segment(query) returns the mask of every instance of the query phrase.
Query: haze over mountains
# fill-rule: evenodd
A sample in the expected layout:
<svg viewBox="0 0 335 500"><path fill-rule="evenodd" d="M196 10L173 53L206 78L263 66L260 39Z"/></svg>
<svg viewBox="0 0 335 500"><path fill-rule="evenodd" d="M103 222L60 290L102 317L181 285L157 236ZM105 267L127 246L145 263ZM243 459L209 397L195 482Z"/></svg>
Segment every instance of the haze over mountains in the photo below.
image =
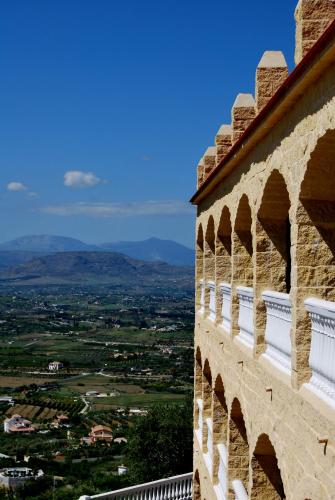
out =
<svg viewBox="0 0 335 500"><path fill-rule="evenodd" d="M100 245L94 245L85 243L77 239L67 237L50 235L32 235L21 237L5 243L0 244L0 269L25 263L35 257L39 257L60 252L116 252L124 254L135 259L146 261L154 261L165 262L171 265L182 266L194 266L194 251L176 242L169 240L162 240L155 238L151 238L143 241L135 242L120 242L104 243Z"/></svg>

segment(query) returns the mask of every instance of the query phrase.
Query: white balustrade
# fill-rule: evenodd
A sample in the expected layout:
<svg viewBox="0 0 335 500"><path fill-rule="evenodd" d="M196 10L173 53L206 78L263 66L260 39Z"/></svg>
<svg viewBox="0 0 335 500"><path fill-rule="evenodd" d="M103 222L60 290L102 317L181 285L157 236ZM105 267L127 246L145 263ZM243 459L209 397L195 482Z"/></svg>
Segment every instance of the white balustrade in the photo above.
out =
<svg viewBox="0 0 335 500"><path fill-rule="evenodd" d="M248 500L248 495L243 483L241 480L233 480L232 482L232 486L235 496L235 500Z"/></svg>
<svg viewBox="0 0 335 500"><path fill-rule="evenodd" d="M225 500L226 496L227 488L227 447L223 444L218 444L217 447L219 455L218 481L218 483L215 487L216 492L217 496L220 500Z"/></svg>
<svg viewBox="0 0 335 500"><path fill-rule="evenodd" d="M238 325L240 329L238 337L246 344L250 347L252 347L254 343L254 324L253 317L254 319L253 308L253 289L249 287L244 287L240 286L236 288L239 301L239 312Z"/></svg>
<svg viewBox="0 0 335 500"><path fill-rule="evenodd" d="M209 295L209 318L212 322L216 320L216 287L214 282L212 281L208 281Z"/></svg>
<svg viewBox="0 0 335 500"><path fill-rule="evenodd" d="M309 363L312 373L312 377L309 383L324 395L331 399L333 404L335 403L335 303L318 299L310 298L305 301L305 306L310 315L312 335Z"/></svg>
<svg viewBox="0 0 335 500"><path fill-rule="evenodd" d="M152 482L134 486L110 492L90 496L88 495L81 496L79 500L91 500L95 499L104 500L172 500L192 500L192 473L186 474Z"/></svg>
<svg viewBox="0 0 335 500"><path fill-rule="evenodd" d="M205 462L209 471L210 475L212 475L213 461L213 427L212 420L209 418L206 419L207 435L207 453L203 455L204 457Z"/></svg>
<svg viewBox="0 0 335 500"><path fill-rule="evenodd" d="M208 453L211 459L212 462L213 458L213 431L212 420L209 418L206 419L207 429L207 447Z"/></svg>
<svg viewBox="0 0 335 500"><path fill-rule="evenodd" d="M221 283L220 285L220 289L222 304L221 314L222 318L222 324L221 324L225 331L229 332L230 334L231 328L231 285L227 283Z"/></svg>
<svg viewBox="0 0 335 500"><path fill-rule="evenodd" d="M202 444L203 426L203 403L202 399L197 399L196 403L198 408L198 427L195 432L196 433L200 448L202 448Z"/></svg>
<svg viewBox="0 0 335 500"><path fill-rule="evenodd" d="M200 306L199 313L202 314L204 313L205 309L205 283L204 279L200 279L199 281L200 293Z"/></svg>
<svg viewBox="0 0 335 500"><path fill-rule="evenodd" d="M291 329L291 302L288 294L271 291L266 291L261 295L266 307L266 325L265 336L266 350L264 356L279 368L286 372L291 372L291 339L290 335Z"/></svg>

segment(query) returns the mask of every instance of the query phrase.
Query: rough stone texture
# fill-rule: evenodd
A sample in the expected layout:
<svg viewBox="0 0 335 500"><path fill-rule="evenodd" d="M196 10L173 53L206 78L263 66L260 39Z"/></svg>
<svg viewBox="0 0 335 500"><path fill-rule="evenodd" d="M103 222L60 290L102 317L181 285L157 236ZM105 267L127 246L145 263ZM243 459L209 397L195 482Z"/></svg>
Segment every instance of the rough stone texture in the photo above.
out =
<svg viewBox="0 0 335 500"><path fill-rule="evenodd" d="M335 18L335 0L299 0L295 13L296 25L296 36L295 59L295 63L298 64L323 33L330 24Z"/></svg>
<svg viewBox="0 0 335 500"><path fill-rule="evenodd" d="M203 159L201 159L198 165L197 170L197 189L199 189L203 183L204 179L205 168Z"/></svg>
<svg viewBox="0 0 335 500"><path fill-rule="evenodd" d="M288 67L283 53L279 51L266 51L262 57L256 71L256 104L258 113L268 102L288 76Z"/></svg>
<svg viewBox="0 0 335 500"><path fill-rule="evenodd" d="M256 116L255 102L253 96L250 94L238 94L232 108L232 114L233 144L240 138Z"/></svg>
<svg viewBox="0 0 335 500"><path fill-rule="evenodd" d="M216 136L215 141L217 148L216 164L218 165L222 159L226 156L231 148L232 144L232 125L222 125L219 130Z"/></svg>
<svg viewBox="0 0 335 500"><path fill-rule="evenodd" d="M202 180L206 180L215 167L216 165L216 157L217 151L216 147L209 147L206 151L204 157L203 156L204 164L204 179Z"/></svg>
<svg viewBox="0 0 335 500"><path fill-rule="evenodd" d="M309 296L335 301L335 99L334 93L335 67L334 63L302 94L295 106L289 108L284 118L269 129L267 134L220 183L211 190L198 206L197 239L204 242L201 234L215 236L215 252L204 251L204 244L198 244L196 279L204 276L207 257L209 261L206 277L217 281L231 279L233 294L233 330L229 333L223 330L219 323L213 323L200 314L196 314L195 331L195 346L202 359L207 361L210 368L212 383L212 408L216 427L229 430L214 433L214 445L221 442L233 449L230 439L234 434L232 419L233 400L238 399L245 425L248 448L248 493L251 498L277 498L269 480L269 468L274 473L278 468L287 500L322 500L334 498L335 486L335 412L325 401L308 392L304 384L310 380L309 358L312 327L303 302ZM264 290L285 291L285 276L288 254L285 244L284 224L288 215L291 227L290 255L292 260L291 275L292 327L291 335L292 355L291 377L265 362L260 355L264 350L265 310L261 295ZM238 306L235 293L236 285L253 285L255 295L254 308L255 345L253 350L242 347L236 338ZM201 491L199 498L210 500L216 498L213 487L217 480L217 459L214 454L214 475L209 474L195 436L194 447L194 471L198 474ZM264 449L256 450L260 435L266 435L276 455L265 455ZM218 383L224 394L222 409L218 411L218 399L213 396ZM245 460L234 460L229 465L243 475ZM330 437L326 452L318 440L319 435ZM272 399L266 390L269 386L272 390ZM270 475L277 485L278 477Z"/></svg>

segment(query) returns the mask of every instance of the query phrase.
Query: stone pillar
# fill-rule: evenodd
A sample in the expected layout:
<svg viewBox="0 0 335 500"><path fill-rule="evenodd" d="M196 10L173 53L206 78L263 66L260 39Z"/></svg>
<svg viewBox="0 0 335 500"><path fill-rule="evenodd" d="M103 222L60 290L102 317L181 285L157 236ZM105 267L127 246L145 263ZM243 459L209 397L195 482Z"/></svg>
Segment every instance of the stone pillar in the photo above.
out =
<svg viewBox="0 0 335 500"><path fill-rule="evenodd" d="M284 56L281 51L266 51L263 55L258 65L256 72L256 106L258 112L265 106L288 76L288 67Z"/></svg>
<svg viewBox="0 0 335 500"><path fill-rule="evenodd" d="M214 147L210 147L207 149L203 158L204 162L204 181L206 180L214 169L216 165L216 157L217 149L214 145Z"/></svg>
<svg viewBox="0 0 335 500"><path fill-rule="evenodd" d="M335 18L335 0L299 0L295 11L296 29L295 63L299 64L302 59L320 37Z"/></svg>
<svg viewBox="0 0 335 500"><path fill-rule="evenodd" d="M253 96L250 94L242 94L242 93L237 96L232 109L232 119L233 139L233 143L237 142L254 119L256 115L255 102Z"/></svg>
<svg viewBox="0 0 335 500"><path fill-rule="evenodd" d="M199 189L203 183L204 179L204 163L203 158L202 158L199 163L197 169L197 189Z"/></svg>
<svg viewBox="0 0 335 500"><path fill-rule="evenodd" d="M217 149L216 164L217 166L221 161L228 153L231 148L232 144L232 126L223 124L220 128L216 136L215 141Z"/></svg>

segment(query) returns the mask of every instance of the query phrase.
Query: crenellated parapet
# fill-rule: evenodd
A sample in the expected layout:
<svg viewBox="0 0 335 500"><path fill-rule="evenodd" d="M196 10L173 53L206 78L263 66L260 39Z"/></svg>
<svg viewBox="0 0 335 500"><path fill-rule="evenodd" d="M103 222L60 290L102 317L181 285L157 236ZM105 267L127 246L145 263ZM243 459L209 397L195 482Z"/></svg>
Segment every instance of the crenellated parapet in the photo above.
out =
<svg viewBox="0 0 335 500"><path fill-rule="evenodd" d="M198 165L197 174L197 188L199 189L212 173L225 159L233 146L235 151L247 130L261 111L266 107L277 92L285 83L289 75L288 67L284 55L281 51L265 51L256 69L255 86L255 92L254 96L250 93L239 93L236 98L231 111L231 124L222 125L215 137L215 147L209 147ZM311 48L335 19L335 0L299 0L295 11L296 29L295 61L298 65Z"/></svg>

